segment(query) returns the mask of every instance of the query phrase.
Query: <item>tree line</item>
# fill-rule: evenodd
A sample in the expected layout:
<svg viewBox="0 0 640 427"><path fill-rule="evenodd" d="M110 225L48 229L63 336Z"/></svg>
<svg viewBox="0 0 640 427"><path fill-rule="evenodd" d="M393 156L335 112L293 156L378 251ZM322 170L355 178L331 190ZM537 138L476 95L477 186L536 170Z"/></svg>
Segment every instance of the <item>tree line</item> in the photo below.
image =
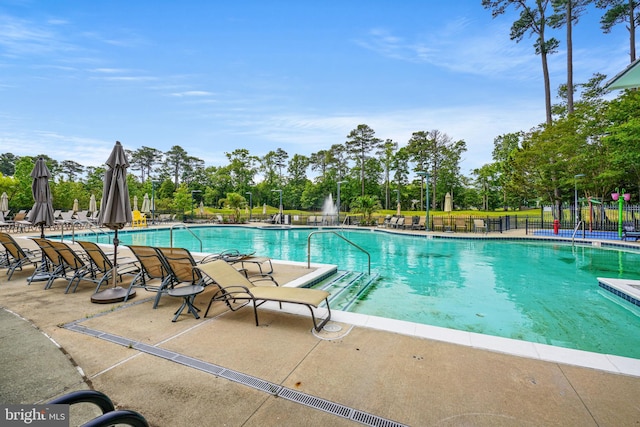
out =
<svg viewBox="0 0 640 427"><path fill-rule="evenodd" d="M373 203L382 209L395 210L398 200L403 210L424 210L427 190L431 210L442 209L446 193L453 195L455 209L517 209L545 204L572 203L576 188L582 198L590 197L609 202L611 192L624 188L636 202L640 196L640 92L628 90L611 100L605 99L604 76L598 75L580 86L573 113L568 112L566 101L553 106L554 120L550 126L543 123L533 129L501 135L495 138L491 162L474 170L467 176L461 173L460 164L467 145L439 130L415 131L403 147L396 141L379 139L368 125L360 124L347 135L346 141L309 155L291 154L280 148L261 156L254 155L246 148L225 153L228 162L223 166L205 166L202 160L189 155L185 149L177 145L165 152L146 146L127 152L131 166L128 178L131 197L155 194L157 210L179 212L190 210L192 201L214 207L243 204L278 206L281 189L284 209L320 210L329 193L336 199L338 184L341 191L341 206L345 210ZM70 209L75 198L86 207L91 194L101 197L104 167L83 167L70 160L58 161L45 155L19 157L9 153L0 154L0 190L8 193L12 209L27 208L32 205L30 173L37 158L44 157L53 176L52 191L56 209Z"/></svg>
<svg viewBox="0 0 640 427"><path fill-rule="evenodd" d="M482 5L498 18L511 7L520 13L511 28L510 38L518 43L527 35L534 36L534 54L540 55L544 82L546 115L545 121L531 129L495 136L491 162L464 175L460 170L460 163L467 148L464 140L455 141L441 130L417 131L401 146L398 141L378 138L370 126L360 123L346 136L346 140L309 155L291 154L279 147L260 157L243 148L225 153L227 165L206 167L203 160L190 155L183 147L176 145L166 152L145 146L127 152L130 163L129 185L131 196L155 193L157 210L180 212L188 210L194 200L215 207L245 204L278 206L281 194L285 209L319 210L328 194L335 196L340 186L342 209L394 209L399 201L404 210L423 210L428 191L431 209L442 209L446 192L452 194L456 209L517 209L551 203L559 206L573 201L574 192L578 190L581 197L608 201L610 192L625 188L636 202L640 197L640 98L638 91L625 91L610 101L602 84L606 77L598 72L587 82L573 83L572 27L594 6L603 10L600 26L605 34L616 25L625 25L629 33L631 62L635 60L635 28L639 18L640 4L632 0L482 0ZM32 205L29 174L37 157L44 157L53 175L52 190L56 208L69 209L76 198L85 206L91 194L101 197L104 168L83 166L71 160L58 161L47 156L21 157L5 153L0 155L0 190L9 193L11 208L26 208ZM558 104L551 104L551 85L546 58L556 52L561 42L548 31L563 29L567 51L567 78L557 89Z"/></svg>

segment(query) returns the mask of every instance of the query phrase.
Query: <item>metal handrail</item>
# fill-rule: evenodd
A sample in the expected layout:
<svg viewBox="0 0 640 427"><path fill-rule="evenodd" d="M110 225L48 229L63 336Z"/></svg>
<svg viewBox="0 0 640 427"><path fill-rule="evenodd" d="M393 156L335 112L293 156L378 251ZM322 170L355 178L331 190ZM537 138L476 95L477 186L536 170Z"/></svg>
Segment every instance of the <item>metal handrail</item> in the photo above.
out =
<svg viewBox="0 0 640 427"><path fill-rule="evenodd" d="M368 251L367 251L358 245L341 235L334 231L328 230L324 230L320 231L314 231L309 234L307 247L308 247L308 268L310 268L310 259L311 255L310 248L310 240L312 235L317 234L325 234L329 233L333 234L337 236L366 254L368 258L368 274L371 275L371 257Z"/></svg>
<svg viewBox="0 0 640 427"><path fill-rule="evenodd" d="M72 223L72 243L75 243L75 225L80 224L85 225L85 229L87 228L96 235L96 243L98 240L98 235L103 234L109 236L109 232L104 230L99 226L97 231L92 227L92 223L86 220L74 220ZM64 241L64 234L62 231L61 236L61 241ZM111 242L111 238L109 237L109 242Z"/></svg>
<svg viewBox="0 0 640 427"><path fill-rule="evenodd" d="M203 243L202 241L189 227L182 223L177 223L170 226L170 247L173 248L173 231L174 227L180 227L184 228L194 237L199 241L200 245L200 252L204 251L203 250Z"/></svg>
<svg viewBox="0 0 640 427"><path fill-rule="evenodd" d="M583 221L580 220L574 229L572 236L572 245L574 244L575 236L579 229L582 224L583 226Z"/></svg>

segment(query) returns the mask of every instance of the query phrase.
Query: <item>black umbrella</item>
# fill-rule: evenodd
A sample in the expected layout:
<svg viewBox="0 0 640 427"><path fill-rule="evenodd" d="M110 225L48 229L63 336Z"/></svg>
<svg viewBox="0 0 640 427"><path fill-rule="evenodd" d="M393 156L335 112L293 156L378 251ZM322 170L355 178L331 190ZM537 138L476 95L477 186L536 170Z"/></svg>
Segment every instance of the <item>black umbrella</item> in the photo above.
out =
<svg viewBox="0 0 640 427"><path fill-rule="evenodd" d="M36 163L31 173L33 179L32 186L32 194L35 202L29 213L29 221L35 226L40 225L41 229L41 238L45 238L44 231L44 227L53 225L55 220L52 204L52 198L49 183L50 173L43 158L39 158Z"/></svg>
<svg viewBox="0 0 640 427"><path fill-rule="evenodd" d="M113 278L113 287L97 293L92 296L92 302L101 303L107 303L123 301L127 293L126 289L116 286L117 278L117 250L119 242L118 237L118 230L123 228L128 223L132 222L132 217L126 176L129 163L121 144L118 140L106 163L109 169L105 172L102 201L98 219L98 223L114 230L115 234L113 241L114 245ZM130 299L135 296L135 290L128 295Z"/></svg>

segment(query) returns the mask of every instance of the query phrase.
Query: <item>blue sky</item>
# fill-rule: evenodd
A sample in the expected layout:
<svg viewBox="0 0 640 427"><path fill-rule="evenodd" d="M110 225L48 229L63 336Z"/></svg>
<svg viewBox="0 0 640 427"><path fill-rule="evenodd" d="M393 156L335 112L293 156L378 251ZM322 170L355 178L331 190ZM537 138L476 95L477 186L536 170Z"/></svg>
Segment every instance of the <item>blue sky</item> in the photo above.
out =
<svg viewBox="0 0 640 427"><path fill-rule="evenodd" d="M514 11L494 20L479 0L436 1L432 0L267 1L156 1L4 0L0 5L0 151L22 155L47 154L56 159L95 166L103 164L117 139L128 149L150 146L165 151L177 144L212 167L228 163L224 153L243 147L259 157L280 147L289 153L307 155L345 141L347 134L359 124L368 124L380 139L390 138L404 146L415 131L438 129L456 140L465 139L468 149L461 166L464 175L490 161L495 136L528 129L544 121L544 97L540 60L532 51L533 38L516 43L508 39ZM603 11L591 9L574 30L574 81L585 82L596 71L612 77L629 63L627 31L621 25L610 34L602 34L598 22ZM549 58L553 95L565 78L565 46Z"/></svg>

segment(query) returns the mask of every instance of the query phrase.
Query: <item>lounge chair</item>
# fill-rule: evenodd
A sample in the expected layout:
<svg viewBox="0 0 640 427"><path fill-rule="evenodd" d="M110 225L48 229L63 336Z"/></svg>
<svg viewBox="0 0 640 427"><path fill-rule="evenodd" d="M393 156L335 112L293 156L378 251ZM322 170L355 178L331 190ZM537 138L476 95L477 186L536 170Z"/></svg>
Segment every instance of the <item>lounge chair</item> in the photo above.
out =
<svg viewBox="0 0 640 427"><path fill-rule="evenodd" d="M433 216L432 219L432 230L437 231L437 230L444 231L445 227L444 222L444 218L441 216Z"/></svg>
<svg viewBox="0 0 640 427"><path fill-rule="evenodd" d="M140 246L130 245L129 248L139 262L140 267L140 271L133 279L128 288L124 301L127 301L130 293L133 288L142 288L148 291L157 293L153 306L154 310L156 308L162 295L168 292L171 281L169 277L169 273L155 248L148 246Z"/></svg>
<svg viewBox="0 0 640 427"><path fill-rule="evenodd" d="M72 259L73 255L69 256L66 252L58 250L55 246L56 242L47 239L37 238L31 238L39 247L44 257L46 262L40 266L28 280L28 286L35 280L42 280L46 279L45 290L51 288L54 281L59 278L62 278L69 281L64 293L67 293L72 283L71 279L75 279L76 268L81 268L84 263L81 259L78 264ZM68 271L74 271L74 276L68 277Z"/></svg>
<svg viewBox="0 0 640 427"><path fill-rule="evenodd" d="M5 251L3 262L4 266L8 269L6 274L8 275L7 280L11 280L12 275L16 269L22 270L22 267L26 265L32 264L37 267L37 264L41 261L42 257L41 253L22 248L13 238L12 236L4 232L0 232L0 244L4 247Z"/></svg>
<svg viewBox="0 0 640 427"><path fill-rule="evenodd" d="M113 268L113 264L109 258L96 243L83 241L76 241L83 249L92 265L93 271L101 273L102 277L97 283L95 292L97 293L103 284L108 284L110 278L112 278ZM136 263L136 258L118 258L117 260L118 264L117 273L120 278L126 274L137 274L140 270Z"/></svg>
<svg viewBox="0 0 640 427"><path fill-rule="evenodd" d="M251 277L245 267L245 263L251 263L256 265L261 273L253 276L258 276L269 277L270 279L275 281L271 275L273 272L273 266L271 258L262 256L254 256L255 252L247 253L243 253L236 249L232 249L230 250L226 250L220 253L208 255L201 260L200 263L206 263L214 260L221 259L232 265L239 263L241 264L241 269L240 271L244 273L246 277ZM268 265L268 271L263 271L263 265Z"/></svg>
<svg viewBox="0 0 640 427"><path fill-rule="evenodd" d="M5 220L4 214L0 211L0 228L5 229L8 231L13 227L13 221L9 221Z"/></svg>
<svg viewBox="0 0 640 427"><path fill-rule="evenodd" d="M133 228L138 227L147 227L147 225L146 216L142 214L139 210L134 210L132 213L132 221L131 225Z"/></svg>
<svg viewBox="0 0 640 427"><path fill-rule="evenodd" d="M27 219L28 212L21 211L15 215L13 221L13 227L14 231L20 232L24 232L28 230L33 228L33 224L29 221Z"/></svg>
<svg viewBox="0 0 640 427"><path fill-rule="evenodd" d="M198 270L194 269L197 264L190 252L186 249L182 248L153 248L159 253L161 261L164 263L165 270L169 273L171 282L170 288L183 283L187 283L194 285L202 280L202 278Z"/></svg>
<svg viewBox="0 0 640 427"><path fill-rule="evenodd" d="M47 289L52 285L49 283L59 277L64 277L64 266L58 254L47 239L37 238L31 238L38 246L41 252L43 258L43 262L40 265L29 278L26 285L30 285L35 280L47 280L44 289Z"/></svg>
<svg viewBox="0 0 640 427"><path fill-rule="evenodd" d="M426 217L424 216L420 216L417 223L413 223L411 228L414 229L418 230L422 230L426 229Z"/></svg>
<svg viewBox="0 0 640 427"><path fill-rule="evenodd" d="M465 217L463 217L457 216L459 217L455 217L455 230L456 232L461 231L466 232L467 230L467 222Z"/></svg>
<svg viewBox="0 0 640 427"><path fill-rule="evenodd" d="M488 228L484 220L482 219L475 219L473 220L474 226L474 232L482 231L486 234L488 230Z"/></svg>
<svg viewBox="0 0 640 427"><path fill-rule="evenodd" d="M245 263L249 263L254 264L259 268L260 274L262 276L270 276L273 272L273 267L272 263L271 258L267 257L257 256L249 256L242 258L234 262L238 262L242 265L242 269L245 273L245 276L249 277L247 271L245 267ZM268 271L263 271L263 265L268 265Z"/></svg>
<svg viewBox="0 0 640 427"><path fill-rule="evenodd" d="M307 225L316 225L316 216L309 216L307 220Z"/></svg>
<svg viewBox="0 0 640 427"><path fill-rule="evenodd" d="M272 216L270 222L273 224L281 224L282 222L281 216L279 213Z"/></svg>
<svg viewBox="0 0 640 427"><path fill-rule="evenodd" d="M387 223L387 227L394 228L397 226L397 221L398 223L399 218L395 216L391 217L393 218L390 218L389 222Z"/></svg>
<svg viewBox="0 0 640 427"><path fill-rule="evenodd" d="M72 210L65 212L61 212L60 217L60 219L55 220L55 224L63 226L64 225L73 223L74 219L74 212Z"/></svg>
<svg viewBox="0 0 640 427"><path fill-rule="evenodd" d="M97 224L99 215L99 211L94 211L96 212L92 212L91 215L87 216L88 221L92 224Z"/></svg>
<svg viewBox="0 0 640 427"><path fill-rule="evenodd" d="M200 311L193 303L196 295L204 291L204 285L200 271L195 268L196 262L191 254L187 249L179 248L155 248L155 249L169 274L167 281L171 283L167 285L167 294L171 296L183 298L183 302L179 309L174 313L174 317L172 321L176 322L182 312L186 308L196 319L200 319L198 313Z"/></svg>
<svg viewBox="0 0 640 427"><path fill-rule="evenodd" d="M623 229L622 240L625 240L633 238L637 242L640 238L640 231L636 231L634 226L631 224L625 224L624 226L623 224Z"/></svg>
<svg viewBox="0 0 640 427"><path fill-rule="evenodd" d="M332 318L328 300L330 294L323 290L304 288L269 286L257 286L232 266L222 260L217 260L209 263L197 265L196 267L204 277L203 281L204 285L216 285L219 289L212 297L204 315L205 319L211 306L215 301L223 301L233 312L247 304L252 303L256 325L259 326L257 307L268 301L274 301L280 303L289 303L305 305L310 311L315 330L319 331ZM317 308L322 302L326 302L328 313L326 318L318 324L313 308ZM239 305L235 304L239 301L245 301Z"/></svg>
<svg viewBox="0 0 640 427"><path fill-rule="evenodd" d="M90 281L99 285L102 283L102 279L96 279L96 270L94 270L91 263L86 261L68 245L64 242L48 241L52 248L56 251L63 266L63 270L61 276L69 279L69 281L65 290L65 295L73 287L72 293L75 293L80 282L82 280ZM54 280L50 280L49 287L53 281ZM73 275L69 274L73 271Z"/></svg>

